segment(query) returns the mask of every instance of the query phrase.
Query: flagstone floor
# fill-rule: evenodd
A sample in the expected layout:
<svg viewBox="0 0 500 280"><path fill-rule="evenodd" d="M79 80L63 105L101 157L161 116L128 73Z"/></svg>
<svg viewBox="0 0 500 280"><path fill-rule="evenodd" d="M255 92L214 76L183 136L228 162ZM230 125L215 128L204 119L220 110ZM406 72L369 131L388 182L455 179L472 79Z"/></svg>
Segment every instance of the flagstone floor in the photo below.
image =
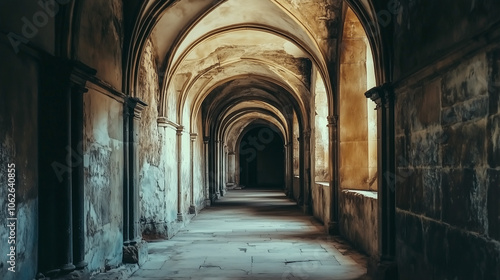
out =
<svg viewBox="0 0 500 280"><path fill-rule="evenodd" d="M324 234L322 226L314 218L304 215L294 203L285 197L282 192L270 190L254 190L245 189L230 191L214 205L203 210L192 220L190 224L170 240L165 240L149 243L149 260L129 278L129 280L162 279L331 279L366 279L366 258L352 250L342 241Z"/></svg>

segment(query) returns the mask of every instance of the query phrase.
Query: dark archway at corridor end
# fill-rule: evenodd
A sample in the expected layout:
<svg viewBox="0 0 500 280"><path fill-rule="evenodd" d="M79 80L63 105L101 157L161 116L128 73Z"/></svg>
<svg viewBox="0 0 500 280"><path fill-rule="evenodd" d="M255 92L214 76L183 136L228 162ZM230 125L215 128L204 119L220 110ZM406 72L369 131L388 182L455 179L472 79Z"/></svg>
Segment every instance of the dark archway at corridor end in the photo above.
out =
<svg viewBox="0 0 500 280"><path fill-rule="evenodd" d="M250 129L244 133L239 144L239 150L240 185L246 188L275 189L284 189L285 180L285 158L283 137L269 126L259 126Z"/></svg>

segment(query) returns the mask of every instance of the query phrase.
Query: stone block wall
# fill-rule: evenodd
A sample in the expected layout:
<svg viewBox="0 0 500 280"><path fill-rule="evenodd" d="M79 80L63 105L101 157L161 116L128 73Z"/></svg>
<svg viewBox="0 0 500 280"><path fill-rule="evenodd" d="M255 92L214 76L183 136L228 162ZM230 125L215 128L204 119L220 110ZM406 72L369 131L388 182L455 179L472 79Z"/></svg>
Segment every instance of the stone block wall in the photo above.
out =
<svg viewBox="0 0 500 280"><path fill-rule="evenodd" d="M313 216L324 224L327 229L330 220L331 195L331 190L328 182L317 182L312 185L312 198Z"/></svg>
<svg viewBox="0 0 500 280"><path fill-rule="evenodd" d="M437 75L429 76L396 89L396 145L397 156L396 201L397 257L401 279L500 279L500 237L498 229L500 222L500 202L499 191L500 168L499 81L500 49L497 47L475 53L450 66Z"/></svg>
<svg viewBox="0 0 500 280"><path fill-rule="evenodd" d="M370 256L378 256L378 204L376 192L368 191L345 190L341 192L339 199L339 224L340 234L353 244L356 248Z"/></svg>

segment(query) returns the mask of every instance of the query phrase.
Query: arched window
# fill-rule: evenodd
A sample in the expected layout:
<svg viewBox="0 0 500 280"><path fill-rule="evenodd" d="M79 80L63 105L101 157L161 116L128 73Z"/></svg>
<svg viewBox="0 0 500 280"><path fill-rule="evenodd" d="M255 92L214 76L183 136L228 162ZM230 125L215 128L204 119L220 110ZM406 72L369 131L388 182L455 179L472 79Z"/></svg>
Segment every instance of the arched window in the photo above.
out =
<svg viewBox="0 0 500 280"><path fill-rule="evenodd" d="M372 190L377 190L377 117L375 109L375 103L365 97L364 93L369 89L375 86L375 77L372 53L366 34L359 20L350 8L348 9L345 21L341 49L340 74L340 95L339 102L340 114L339 118L340 124L339 136L340 144L340 185L341 189Z"/></svg>

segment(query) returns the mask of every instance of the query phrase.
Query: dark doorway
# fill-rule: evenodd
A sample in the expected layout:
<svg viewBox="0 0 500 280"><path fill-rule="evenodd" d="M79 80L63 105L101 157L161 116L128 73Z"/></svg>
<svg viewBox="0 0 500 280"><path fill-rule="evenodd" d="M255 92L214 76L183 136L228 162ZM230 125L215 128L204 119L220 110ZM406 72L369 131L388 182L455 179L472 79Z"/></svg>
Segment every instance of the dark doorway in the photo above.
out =
<svg viewBox="0 0 500 280"><path fill-rule="evenodd" d="M284 185L285 158L284 155L284 145L282 137L268 126L259 126L252 129L245 133L241 140L239 150L240 180L240 184L248 188L264 188L283 189Z"/></svg>

